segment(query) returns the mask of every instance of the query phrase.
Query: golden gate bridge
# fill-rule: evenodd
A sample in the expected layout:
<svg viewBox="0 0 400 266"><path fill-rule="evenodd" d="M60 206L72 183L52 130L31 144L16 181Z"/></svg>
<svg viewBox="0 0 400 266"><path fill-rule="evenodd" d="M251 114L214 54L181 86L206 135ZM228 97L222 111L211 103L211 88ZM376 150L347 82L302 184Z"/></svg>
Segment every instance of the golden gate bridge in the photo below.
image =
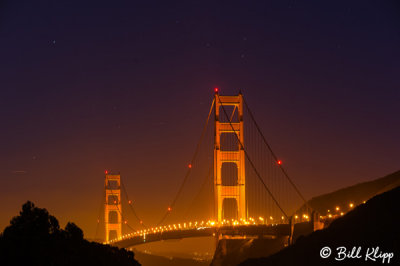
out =
<svg viewBox="0 0 400 266"><path fill-rule="evenodd" d="M287 237L287 243L291 244L297 224L308 224L313 231L318 225L319 216L309 208L305 199L284 168L282 162L273 151L263 134L241 92L232 96L222 96L215 87L215 93L201 134L181 184L175 196L165 210L157 224L151 227L144 223L133 206L119 173L105 172L104 193L96 230L97 236L102 221L104 225L104 243L125 247L162 240L212 236L219 238L242 237L246 238L275 237ZM130 222L126 219L127 213L133 214L134 222ZM301 216L295 213L302 207ZM213 126L210 126L213 117Z"/></svg>

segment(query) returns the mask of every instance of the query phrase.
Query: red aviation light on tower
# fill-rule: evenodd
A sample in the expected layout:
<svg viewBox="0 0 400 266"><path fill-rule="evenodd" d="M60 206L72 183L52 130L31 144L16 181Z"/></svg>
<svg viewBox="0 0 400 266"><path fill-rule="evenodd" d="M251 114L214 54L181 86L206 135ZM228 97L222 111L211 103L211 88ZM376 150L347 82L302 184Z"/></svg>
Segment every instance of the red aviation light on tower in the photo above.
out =
<svg viewBox="0 0 400 266"><path fill-rule="evenodd" d="M106 170L104 171L106 175L108 174L108 170Z"/></svg>
<svg viewBox="0 0 400 266"><path fill-rule="evenodd" d="M189 170L191 167L192 169L192 164L190 162L188 165Z"/></svg>
<svg viewBox="0 0 400 266"><path fill-rule="evenodd" d="M173 208L169 207L166 209L170 212L172 209Z"/></svg>
<svg viewBox="0 0 400 266"><path fill-rule="evenodd" d="M280 161L279 159L277 162L278 165L281 165L282 163L281 159Z"/></svg>
<svg viewBox="0 0 400 266"><path fill-rule="evenodd" d="M216 86L214 89L215 94L216 92L217 94L219 90Z"/></svg>

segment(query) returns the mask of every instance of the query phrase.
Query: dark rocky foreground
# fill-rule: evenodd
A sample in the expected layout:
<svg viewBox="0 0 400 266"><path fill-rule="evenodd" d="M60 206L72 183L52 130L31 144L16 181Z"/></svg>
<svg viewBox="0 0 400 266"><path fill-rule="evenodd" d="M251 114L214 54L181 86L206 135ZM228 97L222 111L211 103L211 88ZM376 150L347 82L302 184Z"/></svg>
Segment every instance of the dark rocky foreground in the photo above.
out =
<svg viewBox="0 0 400 266"><path fill-rule="evenodd" d="M376 196L339 219L335 220L329 227L323 230L317 231L307 236L299 238L294 245L284 249L277 253L265 258L249 259L239 265L243 266L254 265L337 265L384 265L390 263L389 265L400 265L400 231L398 214L400 210L399 206L400 198L400 186L387 192ZM323 247L329 247L331 250L331 255L327 258L321 258L320 252ZM347 254L355 247L355 252L344 259L344 254L337 255L340 250L344 251L342 247L346 248ZM339 261L334 258L343 259ZM358 247L361 250L357 253ZM375 253L377 248L380 249Z"/></svg>
<svg viewBox="0 0 400 266"><path fill-rule="evenodd" d="M134 258L134 253L123 249L84 240L82 230L73 223L68 223L65 229L60 229L57 219L49 214L46 209L36 208L34 204L28 201L23 206L19 216L14 217L11 221L9 225L0 236L0 265L4 266L19 265L30 266L34 265L47 266L65 266L69 265L80 266L98 265L129 266L141 265Z"/></svg>

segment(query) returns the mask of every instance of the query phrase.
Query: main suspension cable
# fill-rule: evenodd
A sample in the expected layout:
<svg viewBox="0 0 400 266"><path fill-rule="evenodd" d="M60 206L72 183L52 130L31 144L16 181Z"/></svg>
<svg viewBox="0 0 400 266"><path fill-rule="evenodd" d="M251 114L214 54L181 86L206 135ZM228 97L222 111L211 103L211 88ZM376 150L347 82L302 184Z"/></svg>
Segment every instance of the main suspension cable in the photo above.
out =
<svg viewBox="0 0 400 266"><path fill-rule="evenodd" d="M115 204L116 207L118 212L121 216L121 217L124 221L124 222L133 232L137 231L137 230L133 228L127 223L127 219L125 219L125 218L122 214L121 210L119 209L118 204ZM114 193L112 188L111 190L110 180L108 180L108 184L110 188L109 190L110 190L113 195ZM106 199L106 204L108 204L108 199ZM126 220L126 224L125 222ZM106 217L105 218L106 220Z"/></svg>
<svg viewBox="0 0 400 266"><path fill-rule="evenodd" d="M243 96L243 101L248 112L251 118L255 125L257 130L261 136L262 139L264 143L265 144L272 155L276 162L278 162L278 158L267 141L260 128L255 119L244 98ZM293 187L298 194L304 202L307 208L311 209L307 202L305 198L291 179L282 165L283 164L278 164L279 167L286 178Z"/></svg>
<svg viewBox="0 0 400 266"><path fill-rule="evenodd" d="M157 224L157 226L158 226L164 222L164 221L171 212L172 211L175 204L180 195L187 180L191 172L192 167L189 167L182 182L178 191L169 207L167 211L161 219ZM196 158L201 144L205 134L208 124L213 108L215 100L213 99L208 115L208 116L204 125L202 133L196 147L194 154L190 163L190 164L194 164L193 163Z"/></svg>
<svg viewBox="0 0 400 266"><path fill-rule="evenodd" d="M230 120L229 122L229 124L236 137L238 142L240 145L242 150L243 150L246 157L250 163L258 178L261 182L277 206L289 221L289 217L280 205L267 186L264 181L255 167L255 166L249 156L243 144L240 140ZM229 117L226 111L218 93L216 93L216 95L218 99L221 104L221 106L226 117L226 119L229 119Z"/></svg>
<svg viewBox="0 0 400 266"><path fill-rule="evenodd" d="M126 200L128 201L128 206L129 204L130 209L134 215L135 217L144 228L148 228L143 222L142 218L141 220L140 218L137 214L137 213L131 203L133 202L130 200L129 200L126 188L125 187L124 183L121 178L121 185L123 189L123 191L125 195Z"/></svg>

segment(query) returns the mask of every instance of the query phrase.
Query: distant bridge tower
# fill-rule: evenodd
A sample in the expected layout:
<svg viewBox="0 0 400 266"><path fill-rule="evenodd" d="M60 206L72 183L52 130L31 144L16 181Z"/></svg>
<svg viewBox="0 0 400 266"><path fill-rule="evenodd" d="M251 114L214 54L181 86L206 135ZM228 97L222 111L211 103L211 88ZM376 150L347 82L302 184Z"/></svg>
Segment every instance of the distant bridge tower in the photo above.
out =
<svg viewBox="0 0 400 266"><path fill-rule="evenodd" d="M106 171L105 174L105 235L105 239L107 243L110 240L115 239L121 237L122 233L122 218L121 214L122 210L121 205L121 193L120 186L121 188L120 178L120 174L111 174Z"/></svg>
<svg viewBox="0 0 400 266"><path fill-rule="evenodd" d="M225 199L234 199L236 202L238 219L246 219L247 215L246 208L245 185L245 156L243 148L237 140L238 145L236 150L224 151L224 147L221 147L221 134L237 134L237 138L233 135L234 139L238 139L244 146L243 127L243 97L240 93L236 96L220 96L216 88L215 99L215 106L214 159L214 176L215 216L219 222L223 220L223 204ZM235 184L225 185L222 181L222 166L226 163L234 163L237 168L237 181ZM225 119L226 115L221 107L222 106L231 106L235 107L230 115L228 112L228 116L233 116L236 110L238 116L236 120L232 120L231 125L228 121L232 118Z"/></svg>

